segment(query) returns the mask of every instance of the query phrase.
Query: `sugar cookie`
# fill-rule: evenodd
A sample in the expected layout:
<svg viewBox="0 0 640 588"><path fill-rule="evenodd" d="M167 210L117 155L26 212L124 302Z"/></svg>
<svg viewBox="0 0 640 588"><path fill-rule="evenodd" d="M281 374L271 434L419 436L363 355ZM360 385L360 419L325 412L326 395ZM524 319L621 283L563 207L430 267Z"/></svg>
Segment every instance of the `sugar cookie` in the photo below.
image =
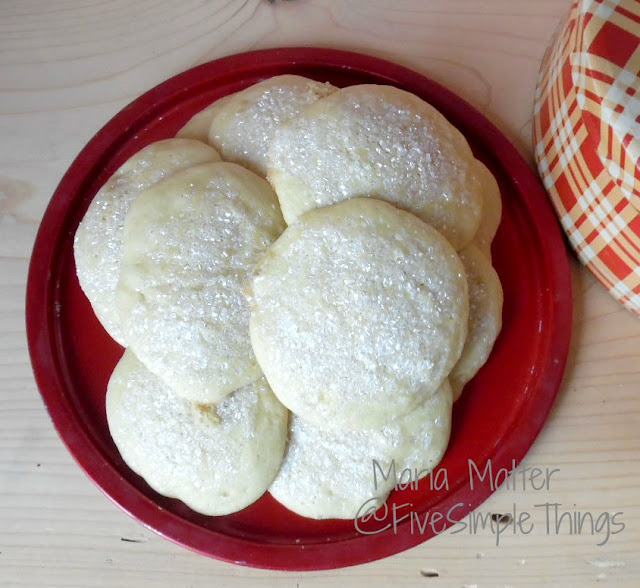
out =
<svg viewBox="0 0 640 588"><path fill-rule="evenodd" d="M201 142L188 139L169 139L153 143L136 153L119 168L95 196L76 232L74 242L74 254L78 278L82 288L90 302L97 317L111 337L125 347L126 341L115 306L115 289L119 277L122 252L122 236L125 217L131 203L139 192L178 170L206 162L219 161L220 157L213 148Z"/></svg>
<svg viewBox="0 0 640 588"><path fill-rule="evenodd" d="M352 199L303 214L267 251L257 266L248 293L251 305L250 333L255 355L276 396L293 412L319 426L349 429L373 428L409 412L435 392L459 358L466 335L468 312L467 284L462 263L449 243L435 229L408 213L376 199Z"/></svg>
<svg viewBox="0 0 640 588"><path fill-rule="evenodd" d="M217 402L232 391L256 380L261 374L251 349L248 327L249 307L243 295L243 285L263 249L278 237L284 226L275 195L266 181L236 164L219 162L197 166L179 172L141 193L131 206L124 227L122 269L116 292L116 302L127 341L141 361L181 396L202 403Z"/></svg>
<svg viewBox="0 0 640 588"><path fill-rule="evenodd" d="M289 225L305 211L355 197L372 197L382 199L414 214L437 229L458 249L465 247L478 229L482 208L482 187L473 155L463 135L434 108L414 95L390 86L359 85L344 88L308 106L297 116L281 124L276 130L268 152L268 178L277 192L285 220Z"/></svg>
<svg viewBox="0 0 640 588"><path fill-rule="evenodd" d="M423 477L441 461L447 447L451 425L452 395L446 379L437 392L424 403L400 419L376 429L357 431L338 431L313 425L296 416L291 417L288 445L283 463L275 480L269 490L273 497L288 508L300 515L316 519L336 518L353 519L369 508L379 507L387 498L406 467L418 472L418 478Z"/></svg>
<svg viewBox="0 0 640 588"><path fill-rule="evenodd" d="M106 412L111 435L121 455L130 468L143 477L152 488L163 495L178 498L194 510L209 515L223 515L240 510L260 498L275 477L283 457L287 431L287 411L277 400L263 378L235 392L217 405L203 405L192 403L177 396L160 380L145 368L132 351L127 350L116 367L109 382L106 399Z"/></svg>
<svg viewBox="0 0 640 588"><path fill-rule="evenodd" d="M485 165L478 161L477 163L483 186L483 195L484 197L481 221L473 241L486 256L491 260L491 244L496 234L501 221L502 209L502 203L499 187L495 178Z"/></svg>
<svg viewBox="0 0 640 588"><path fill-rule="evenodd" d="M335 91L335 87L328 83L322 83L295 75L281 75L264 80L213 104L208 113L211 118L208 142L218 149L225 160L241 164L264 177L267 173L266 152L276 126L297 114L302 108Z"/></svg>
<svg viewBox="0 0 640 588"><path fill-rule="evenodd" d="M217 100L191 117L187 123L177 132L176 137L195 139L207 143L209 142L209 131L211 126L211 122L216 112L223 107L223 105L231 99L233 95L228 95Z"/></svg>
<svg viewBox="0 0 640 588"><path fill-rule="evenodd" d="M486 255L476 246L472 244L458 253L464 265L467 277L469 289L469 321L467 338L460 358L454 367L449 376L455 399L459 397L463 387L479 370L486 362L501 328L502 322L502 315L503 293L499 278Z"/></svg>

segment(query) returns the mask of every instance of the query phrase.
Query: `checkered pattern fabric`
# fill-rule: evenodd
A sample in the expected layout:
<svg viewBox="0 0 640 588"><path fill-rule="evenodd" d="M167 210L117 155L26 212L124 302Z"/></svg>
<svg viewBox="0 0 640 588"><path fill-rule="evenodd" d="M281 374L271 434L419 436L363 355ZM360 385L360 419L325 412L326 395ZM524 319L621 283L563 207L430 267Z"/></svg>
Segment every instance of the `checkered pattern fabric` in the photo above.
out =
<svg viewBox="0 0 640 588"><path fill-rule="evenodd" d="M640 317L640 0L578 0L557 32L543 59L535 97L534 120L534 140L535 156L541 176L571 243L581 260L617 299Z"/></svg>

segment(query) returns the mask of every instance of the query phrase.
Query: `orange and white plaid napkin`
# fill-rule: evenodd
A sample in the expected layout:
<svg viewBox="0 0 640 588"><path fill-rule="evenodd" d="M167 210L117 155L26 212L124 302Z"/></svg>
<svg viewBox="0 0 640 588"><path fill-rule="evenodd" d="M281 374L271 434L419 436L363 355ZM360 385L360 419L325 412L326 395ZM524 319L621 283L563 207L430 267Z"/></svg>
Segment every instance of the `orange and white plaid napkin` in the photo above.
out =
<svg viewBox="0 0 640 588"><path fill-rule="evenodd" d="M534 140L535 156L539 171L570 241L580 259L618 300L640 317L640 0L578 0L573 5L567 18L557 32L543 59L535 97L534 122Z"/></svg>

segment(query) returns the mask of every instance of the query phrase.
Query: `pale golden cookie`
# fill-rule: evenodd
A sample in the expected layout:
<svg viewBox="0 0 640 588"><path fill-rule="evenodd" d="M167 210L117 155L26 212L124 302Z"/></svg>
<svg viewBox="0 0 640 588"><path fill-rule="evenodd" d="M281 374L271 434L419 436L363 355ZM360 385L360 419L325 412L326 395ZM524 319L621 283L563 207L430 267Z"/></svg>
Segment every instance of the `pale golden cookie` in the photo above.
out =
<svg viewBox="0 0 640 588"><path fill-rule="evenodd" d="M483 186L483 195L484 197L481 221L473 241L486 256L491 260L491 244L497 232L500 223L502 214L502 204L500 190L495 178L485 165L478 161L477 164Z"/></svg>
<svg viewBox="0 0 640 588"><path fill-rule="evenodd" d="M255 355L276 396L293 412L319 426L346 429L374 428L410 412L435 392L459 358L466 336L468 313L467 283L461 261L451 246L435 229L408 213L376 199L352 199L303 214L267 251L257 266L249 291L251 307L250 332Z"/></svg>
<svg viewBox="0 0 640 588"><path fill-rule="evenodd" d="M177 133L175 137L196 139L206 143L209 143L209 132L212 120L217 111L223 107L225 103L231 99L233 95L228 95L217 100L202 110L196 113Z"/></svg>
<svg viewBox="0 0 640 588"><path fill-rule="evenodd" d="M458 253L464 265L467 277L469 289L469 321L467 338L460 358L454 367L449 376L455 399L459 397L463 387L479 370L487 360L502 326L502 314L503 294L500 280L489 259L474 245L470 245Z"/></svg>
<svg viewBox="0 0 640 588"><path fill-rule="evenodd" d="M275 195L266 181L238 165L220 162L193 167L179 172L141 193L131 206L125 222L122 267L116 293L116 302L127 341L141 361L181 396L197 402L208 403L218 401L231 392L259 378L261 373L252 352L249 336L249 307L243 295L243 286L264 248L277 238L284 226Z"/></svg>
<svg viewBox="0 0 640 588"><path fill-rule="evenodd" d="M382 199L414 214L440 231L456 249L462 248L471 240L479 225L483 201L482 186L475 160L464 136L434 108L414 95L390 86L358 85L342 89L305 108L299 115L281 124L276 130L268 152L268 178L277 192L285 220L289 224L306 211L355 197L372 197Z"/></svg>
<svg viewBox="0 0 640 588"><path fill-rule="evenodd" d="M264 177L267 173L266 152L276 127L283 122L298 114L302 108L335 91L335 87L328 83L322 83L295 75L281 75L264 80L213 104L207 114L211 120L208 138L209 143L217 148L225 160L241 164Z"/></svg>
<svg viewBox="0 0 640 588"><path fill-rule="evenodd" d="M213 148L201 142L188 139L169 139L153 143L136 153L119 168L95 196L76 232L74 242L74 253L78 279L97 317L111 337L125 347L126 341L115 306L115 289L119 277L122 252L122 236L125 217L131 203L139 192L178 170L206 162L219 161L220 157Z"/></svg>
<svg viewBox="0 0 640 588"><path fill-rule="evenodd" d="M311 424L296 416L291 418L288 446L283 463L269 491L278 501L297 514L316 519L338 518L353 519L382 504L401 477L403 470L409 468L423 477L440 462L445 452L450 435L452 402L451 388L446 379L437 392L424 403L406 415L377 429L358 431L339 431Z"/></svg>
<svg viewBox="0 0 640 588"><path fill-rule="evenodd" d="M116 367L109 382L106 399L106 412L111 435L124 461L155 490L163 495L180 499L192 509L207 515L222 515L241 510L261 497L276 475L284 454L287 430L287 411L277 400L263 378L237 391L216 405L202 405L189 402L177 396L159 379L146 369L131 351L127 350Z"/></svg>

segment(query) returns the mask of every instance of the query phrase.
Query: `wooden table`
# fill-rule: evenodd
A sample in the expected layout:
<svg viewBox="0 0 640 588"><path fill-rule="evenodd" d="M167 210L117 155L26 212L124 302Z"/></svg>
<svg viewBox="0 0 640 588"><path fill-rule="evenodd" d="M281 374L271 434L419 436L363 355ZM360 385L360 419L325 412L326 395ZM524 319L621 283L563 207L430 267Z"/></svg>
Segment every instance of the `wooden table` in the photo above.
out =
<svg viewBox="0 0 640 588"><path fill-rule="evenodd" d="M565 381L549 420L524 463L559 469L547 490L499 491L481 508L495 512L529 510L536 526L530 535L505 534L498 547L491 533L442 535L407 552L373 563L330 572L281 573L242 568L199 556L158 537L116 508L84 475L60 442L36 389L27 355L23 315L25 282L32 242L49 198L66 168L94 132L133 98L159 82L194 65L232 53L275 46L312 45L350 49L385 57L424 73L452 89L480 109L506 133L526 157L531 159L531 118L533 94L539 63L553 30L569 6L569 0L365 0L227 1L218 0L81 2L70 0L0 1L0 530L0 586L333 586L338 585L495 586L537 584L580 586L595 583L640 586L640 393L640 321L619 306L585 270L572 261L575 306L573 340ZM559 533L546 533L544 513L535 503L561 503L563 510L618 513L624 529L599 547L606 535L570 535L565 525Z"/></svg>

